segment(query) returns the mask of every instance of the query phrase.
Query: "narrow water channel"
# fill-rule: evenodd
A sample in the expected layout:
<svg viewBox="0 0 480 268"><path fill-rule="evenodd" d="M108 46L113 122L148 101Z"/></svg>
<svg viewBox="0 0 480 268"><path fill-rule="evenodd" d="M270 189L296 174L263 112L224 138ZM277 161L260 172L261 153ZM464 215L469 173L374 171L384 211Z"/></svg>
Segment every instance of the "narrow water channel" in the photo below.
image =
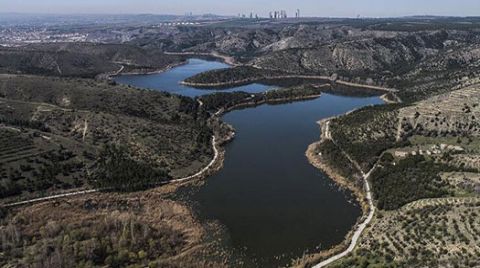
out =
<svg viewBox="0 0 480 268"><path fill-rule="evenodd" d="M384 103L379 97L351 97L323 94L319 99L276 105L266 105L233 111L225 115L223 119L236 129L236 137L226 148L226 157L223 169L208 179L192 198L199 203L199 216L205 220L216 220L225 226L233 247L237 248L260 267L275 267L288 264L292 258L301 257L303 253L329 248L341 242L361 214L361 210L348 192L341 191L326 175L309 164L304 154L308 145L319 139L320 132L316 122L320 119L337 115L368 105ZM143 87L167 91L188 96L196 96L210 93L213 91L198 90L177 84L181 80L200 72L227 67L222 63L199 60L190 60L187 64L160 74L117 77L117 82ZM233 91L261 92L270 87L259 83L226 90Z"/></svg>

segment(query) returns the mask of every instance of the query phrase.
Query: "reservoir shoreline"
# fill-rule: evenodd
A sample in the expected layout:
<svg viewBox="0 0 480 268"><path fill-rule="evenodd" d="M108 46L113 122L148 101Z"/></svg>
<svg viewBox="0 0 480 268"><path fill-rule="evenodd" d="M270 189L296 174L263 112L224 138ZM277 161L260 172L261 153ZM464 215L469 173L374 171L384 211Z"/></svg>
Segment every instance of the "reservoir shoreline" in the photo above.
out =
<svg viewBox="0 0 480 268"><path fill-rule="evenodd" d="M269 81L291 79L319 80L328 83L335 84L352 87L361 89L365 89L383 92L390 93L394 93L398 90L389 88L371 85L362 84L350 82L339 80L333 80L327 76L303 75L281 75L279 76L261 77L257 77L238 80L225 82L211 83L202 83L183 81L180 82L182 85L199 88L199 89L211 87L212 88L217 88L232 87L265 81Z"/></svg>
<svg viewBox="0 0 480 268"><path fill-rule="evenodd" d="M334 102L327 105L329 106L324 108L322 108L320 107L322 112L308 112L309 116L307 117L311 119L303 118L303 120L301 120L307 124L304 125L310 125L308 122L308 124L306 123L313 119L311 117L315 118L315 117L319 118L316 116L322 117L323 111L328 111L327 114L331 114L332 113L337 114L335 113L340 112L340 115L343 115L345 110L346 112L352 108L347 108L351 106L349 105L354 105L355 108L355 106L360 107L365 105L363 101L356 101L351 104L340 104L341 106L345 106L345 108L341 108L339 112L337 107L331 111L327 108L333 105L332 108L337 106L334 103L338 98L338 102L339 101L343 98L349 99L349 102L354 100L357 99L359 100L363 98L349 97L333 97L333 95L326 94L328 95L324 98L319 98L320 101L319 102L315 101L312 103L311 100L318 99L318 97L322 96L323 94L322 92L321 94L319 89L319 94L314 94L302 96L296 96L284 97L275 99L275 98L260 100L262 101L248 101L247 98L245 102L241 102L229 107L230 106L223 107L219 110L215 112L213 112L211 116L211 120L218 120L218 124L215 125L219 126L220 122L221 123L223 123L231 126L232 125L236 126L237 123L231 123L230 119L226 120L227 119L223 118L224 115L230 117L230 118L234 115L238 115L238 113L232 114L230 113L232 112L246 108L253 107L264 107L259 109L261 110L255 109L255 111L254 113L253 111L254 109L246 109L246 115L245 112L243 112L241 113L245 115L241 115L244 117L248 117L248 116L253 113L254 114L259 112L261 113L259 114L264 113L259 111L269 110L279 110L279 109L283 111L282 113L286 113L286 115L290 114L290 112L291 108L286 108L291 106L293 106L292 105L296 107L302 107L306 105L308 106L315 105L313 103L323 103L326 102L326 104L330 102L329 100L332 99L332 101ZM231 160L225 159L225 154L228 148L224 145L228 142L232 140L235 136L235 131L231 128L229 133L225 134L227 132L224 132L214 131L216 139L215 145L218 151L218 158L214 162L208 169L203 172L202 172L201 176L197 176L188 180L180 181L177 182L183 185L184 181L186 186L187 185L186 182L199 182L201 181L202 186L199 188L206 188L202 185L204 184L208 184L207 185L212 183L212 179L213 181L217 181L218 179L218 177L227 176L225 175L221 175L225 173L225 172L229 173L228 169L226 170L225 171L225 166L229 161L228 165L230 170L231 168L232 161L236 161L237 160L232 160L232 153L235 154L233 151L229 151L230 158L229 156L229 159ZM312 166L313 163L307 163L307 161L305 161L305 154L307 153L300 148L301 149L299 150L304 152L300 155L300 161L306 164L302 164L298 168L296 163L299 162L297 158L299 158L298 156L295 156L297 153L294 155L292 155L294 161L290 164L294 167L292 171L295 171L296 175L293 176L299 176L299 178L303 178L301 177L305 178L297 182L296 183L300 185L294 187L299 187L306 190L305 187L309 187L310 188L306 188L313 191L313 192L317 192L317 188L320 192L328 191L330 190L324 189L320 189L324 187L323 186L319 186L311 187L307 186L311 183L309 181L308 184L303 184L306 183L301 181L304 181L306 179L308 180L315 179L313 180L317 182L314 184L323 183L321 184L325 183L320 181L324 181L323 180L317 181L319 180L312 178L308 178L311 177L310 172L309 170L307 173L308 174L303 174L307 171L301 169L305 169L304 165L305 166L309 166L313 167L310 169L314 170L318 170L318 166L314 165ZM328 231L323 231L321 225L317 226L316 230L315 231L312 229L313 232L308 232L310 235L310 239L316 240L317 241L321 241L322 245L325 241L326 245L338 245L333 247L338 248L343 248L342 245L346 243L344 242L349 239L347 238L350 237L352 232L355 228L356 224L358 224L359 219L361 219L364 213L360 213L360 217L358 219L355 215L355 217L353 220L353 225L348 226L345 231L346 237L343 237L342 239L338 238L338 240L335 238L335 242L331 241L332 242L327 242L330 240L325 240L322 238L321 237L319 238L315 236L315 233L321 233L328 234ZM318 256L321 254L325 254L327 247L323 248L320 250L319 251L312 248L311 249L311 244L304 244L304 249L316 256ZM326 174L327 179L334 182L337 187L336 187L338 190L338 186L341 186L340 180L334 176L336 175L331 172L324 172L325 175L322 176L325 176ZM245 141L245 132L249 132L250 130L247 131L245 128L240 125L240 131L242 132L238 132L241 134L243 142L239 143L235 143L237 147L238 148L242 143L242 148ZM328 209L324 206L320 206L320 209L314 217L311 217L311 214L303 214L306 215L310 215L310 216L314 222L318 220L317 218L324 213L320 212L324 209ZM341 187L350 191L347 192L349 192L348 195L350 195L356 199L356 200L361 201L361 199L362 198L358 198L359 194L351 191L351 190L353 190L348 187ZM311 208L315 207L318 209L319 207L315 205L318 202L313 202L315 203L311 203L308 207L302 208L304 207L299 207L302 211L305 210L307 211ZM280 103L286 103L287 106L279 105L278 106L279 108L272 109L266 107L269 107L268 103L269 104L278 104ZM339 224L337 228L340 228L342 234L344 228L347 226L343 227L341 226L347 224L349 224L350 220L345 219L344 223ZM284 120L277 120L279 125L278 126L278 127L285 128L289 128L289 125L292 123L286 123L279 124L281 123L279 122ZM308 138L309 141L311 138L312 133L310 133L312 129L312 125L308 127L308 133L310 134L306 134ZM297 255L294 255L298 257L294 257L292 256L292 258L288 257L286 258L293 261L296 260L298 261L299 259L297 258L301 256ZM343 207L342 202L338 203L332 203L335 204L334 207L339 207L336 209ZM290 236L295 235L297 235L297 232L292 230L290 233ZM287 248L286 247L284 252L290 254L290 251L293 255L293 253ZM291 155L292 152L288 151L291 149L286 148L288 149L283 150L283 148L281 151L291 152L287 154L290 155ZM295 152L299 149L298 146L298 144L291 148L296 148L295 150ZM219 220L220 223L224 224L226 223L222 220L215 218L215 220ZM337 219L333 220L332 218L333 221L329 221L330 223L335 225L336 226L338 225L334 224ZM279 207L274 210L280 209L280 211L281 211L285 210L281 208L280 204L279 203ZM205 92L202 94L207 94L212 91L202 90ZM299 141L301 141L303 143L304 138L297 138L297 140L300 139ZM232 226L231 226L228 224L225 225L228 227L229 231ZM198 99L200 103L201 106L202 104L202 98ZM209 179L207 180L201 180L206 177L209 176ZM287 145L291 147L293 144L297 144L297 143L298 141L290 145L286 144ZM295 183L295 181L291 181L286 184ZM303 232L305 232L309 230L309 229L302 228L304 229ZM280 116L280 118L284 118L279 114L275 114L278 116L276 117ZM336 210L333 208L329 208L328 211L332 210L330 209ZM260 154L264 154L266 152L259 152ZM318 107L314 109L316 110L320 109ZM343 196L346 194L344 193L340 194ZM274 105L270 107L274 107L278 105ZM343 213L348 211L349 210L345 210ZM330 212L324 215L329 215ZM316 176L321 176L321 175L317 173L318 175ZM332 198L332 202L337 202L333 200ZM302 111L303 109L299 110L296 111ZM306 100L308 102L302 102ZM266 106L262 104L268 104ZM302 113L307 113L307 111L306 111ZM223 184L224 184L228 182L223 182ZM362 206L362 212L363 210L363 204ZM229 233L230 236L233 233ZM341 241L339 242L341 243L337 243L337 241ZM273 264L269 264L266 266L271 265ZM174 67L173 65L170 69ZM164 70L163 72L164 72L168 70ZM174 93L178 93L176 92L171 92ZM309 142L308 143L307 141L307 147ZM312 190L312 188L315 188L315 189ZM274 133L278 133L277 131ZM269 162L271 161L273 160L269 160ZM275 187L277 186L273 185L271 186L275 186ZM329 187L333 187L335 186L331 186ZM263 223L261 224L265 224L267 223ZM236 235L238 236L238 232ZM283 256L283 258L285 257L287 256ZM135 84L132 85L136 86ZM268 165L267 163L264 164ZM261 221L260 219L257 220ZM295 113L296 112L292 113L295 114ZM326 208L322 208L322 207L324 207ZM301 233L298 234L301 235ZM280 247L282 247L281 244ZM311 255L312 254L308 255L311 256ZM188 60L187 63L189 62ZM358 103L356 104L353 103ZM284 107L282 108L279 107ZM230 146L232 145L227 145ZM241 149L244 150L246 149ZM211 185L210 188L212 187ZM271 194L273 193L268 193ZM334 194L337 195L339 194ZM361 202L359 203L362 204ZM354 215L356 214L351 214ZM319 223L322 224L324 223ZM286 255L289 256L291 255Z"/></svg>

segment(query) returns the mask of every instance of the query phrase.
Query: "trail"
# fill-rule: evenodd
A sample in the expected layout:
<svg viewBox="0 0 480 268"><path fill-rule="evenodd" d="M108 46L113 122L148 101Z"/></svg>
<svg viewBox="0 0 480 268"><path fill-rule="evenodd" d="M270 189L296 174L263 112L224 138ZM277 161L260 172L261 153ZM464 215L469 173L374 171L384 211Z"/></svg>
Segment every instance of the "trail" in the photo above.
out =
<svg viewBox="0 0 480 268"><path fill-rule="evenodd" d="M44 197L31 199L12 203L10 203L2 205L4 207L11 207L29 204L35 203L43 201L48 201L65 197L69 197L78 195L82 195L86 194L93 193L100 191L99 189L90 189L92 190L87 190L72 192L60 194L53 195Z"/></svg>
<svg viewBox="0 0 480 268"><path fill-rule="evenodd" d="M49 201L62 198L67 197L82 195L99 192L106 189L104 188L99 188L95 189L77 191L59 194L52 195L44 197L30 199L11 203L4 204L0 205L0 207L11 207L23 205L31 204L44 201ZM219 155L219 151L218 151L216 142L216 138L213 134L212 139L212 144L214 152L214 158L210 161L208 165L198 172L192 175L182 178L169 181L165 183L161 183L158 185L163 185L167 184L178 183L186 182L187 181L203 175L210 170L210 169L215 163L218 159Z"/></svg>
<svg viewBox="0 0 480 268"><path fill-rule="evenodd" d="M88 129L88 123L87 119L85 119L83 132L82 135L82 141L85 141L85 139Z"/></svg>
<svg viewBox="0 0 480 268"><path fill-rule="evenodd" d="M120 69L116 71L113 75L114 76L116 76L120 74L124 69L125 68L124 65L121 65Z"/></svg>

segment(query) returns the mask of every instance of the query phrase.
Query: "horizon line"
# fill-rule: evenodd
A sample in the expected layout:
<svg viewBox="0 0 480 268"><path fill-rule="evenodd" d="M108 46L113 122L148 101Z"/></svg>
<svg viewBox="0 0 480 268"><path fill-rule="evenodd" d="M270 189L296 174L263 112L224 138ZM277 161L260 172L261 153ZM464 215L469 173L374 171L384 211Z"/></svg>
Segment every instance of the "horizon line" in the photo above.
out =
<svg viewBox="0 0 480 268"><path fill-rule="evenodd" d="M60 15L79 16L98 15L121 16L140 16L144 15L157 16L161 16L184 17L188 15L184 14L155 13L125 13L121 12L117 13L104 13L98 12L86 13L78 12L80 13L58 12L19 12L14 11L10 12L0 12L0 14L19 15L38 15L43 16ZM384 17L380 16L362 16L358 17L344 16L303 16L299 18L315 18L338 19L389 19L387 18L396 19L402 18L423 17L451 18L479 18L480 15L472 16L464 15L466 16L456 15L446 15L424 14L409 14L411 15L393 16L388 16ZM213 16L229 18L239 18L238 15L227 15L223 14L207 13L197 14L193 13L192 16ZM258 18L265 19L269 19L269 17L260 17ZM290 18L296 18L294 17L287 17Z"/></svg>

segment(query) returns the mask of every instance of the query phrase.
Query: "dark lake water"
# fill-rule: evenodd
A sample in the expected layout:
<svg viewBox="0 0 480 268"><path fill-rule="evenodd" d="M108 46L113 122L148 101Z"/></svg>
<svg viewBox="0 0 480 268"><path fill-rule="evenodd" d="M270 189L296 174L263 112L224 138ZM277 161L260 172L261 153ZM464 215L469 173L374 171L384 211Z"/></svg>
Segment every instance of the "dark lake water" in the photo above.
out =
<svg viewBox="0 0 480 268"><path fill-rule="evenodd" d="M143 75L125 75L116 77L115 80L119 83L126 84L138 87L165 91L186 96L193 97L206 94L210 94L216 91L228 92L241 91L252 93L262 92L271 87L270 86L259 84L254 84L226 89L218 90L201 90L178 84L182 81L189 77L202 72L229 67L229 65L215 61L209 61L197 59L189 59L187 64L177 67L162 73Z"/></svg>
<svg viewBox="0 0 480 268"><path fill-rule="evenodd" d="M226 157L223 169L207 179L206 183L194 194L193 199L198 202L199 215L202 219L217 220L225 226L232 246L242 251L250 261L254 262L260 267L274 267L288 264L290 259L300 257L305 252L328 248L341 242L361 214L361 210L348 192L340 191L326 175L309 164L304 154L308 146L319 139L320 132L316 122L321 119L344 113L363 106L383 103L379 97L351 97L323 94L319 99L276 105L265 105L230 112L224 116L223 120L234 126L237 134L233 142L226 146ZM223 63L192 60L188 64L161 74L118 77L118 82L154 89L160 89L189 96L211 93L211 91L199 90L179 85L178 82L201 71L226 67ZM268 86L256 84L227 90L232 91L242 90L252 92L264 91Z"/></svg>

